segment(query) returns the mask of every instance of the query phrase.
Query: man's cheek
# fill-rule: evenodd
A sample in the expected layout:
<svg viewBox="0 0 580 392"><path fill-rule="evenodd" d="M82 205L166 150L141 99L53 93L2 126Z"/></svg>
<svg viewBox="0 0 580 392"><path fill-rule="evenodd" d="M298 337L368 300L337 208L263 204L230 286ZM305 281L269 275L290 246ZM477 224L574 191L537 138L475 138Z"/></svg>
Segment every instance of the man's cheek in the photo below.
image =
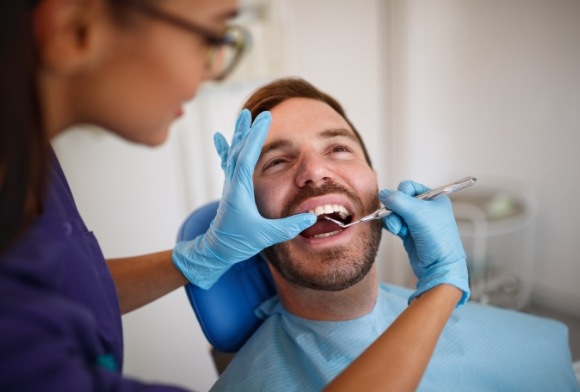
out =
<svg viewBox="0 0 580 392"><path fill-rule="evenodd" d="M276 218L277 216L273 213L272 208L272 203L276 200L273 194L266 191L265 187L255 186L255 199L258 210L263 217L268 218Z"/></svg>

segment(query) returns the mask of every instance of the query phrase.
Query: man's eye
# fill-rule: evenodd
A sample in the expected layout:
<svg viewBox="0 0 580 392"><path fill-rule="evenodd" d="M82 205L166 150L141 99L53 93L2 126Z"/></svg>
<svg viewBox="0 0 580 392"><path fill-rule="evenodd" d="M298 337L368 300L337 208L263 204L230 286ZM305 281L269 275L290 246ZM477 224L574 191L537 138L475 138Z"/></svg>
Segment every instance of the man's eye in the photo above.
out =
<svg viewBox="0 0 580 392"><path fill-rule="evenodd" d="M332 153L353 152L352 151L348 146L344 145L336 145L331 148Z"/></svg>
<svg viewBox="0 0 580 392"><path fill-rule="evenodd" d="M288 160L281 158L274 158L269 161L263 166L263 170L267 170L274 167L285 163Z"/></svg>

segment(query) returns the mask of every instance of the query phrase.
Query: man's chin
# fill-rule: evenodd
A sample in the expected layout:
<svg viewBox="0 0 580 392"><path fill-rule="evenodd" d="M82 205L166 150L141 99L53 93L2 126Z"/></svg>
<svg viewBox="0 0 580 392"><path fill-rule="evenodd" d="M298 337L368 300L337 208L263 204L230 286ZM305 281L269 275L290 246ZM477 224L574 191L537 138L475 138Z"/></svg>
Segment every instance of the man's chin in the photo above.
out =
<svg viewBox="0 0 580 392"><path fill-rule="evenodd" d="M357 257L349 256L349 248L344 247L307 252L303 249L296 249L293 253L290 249L278 250L271 249L265 250L265 254L269 261L284 279L298 286L319 291L341 291L353 286L364 278L371 268L373 261L369 262L362 261L356 262ZM299 264L291 260L300 260Z"/></svg>

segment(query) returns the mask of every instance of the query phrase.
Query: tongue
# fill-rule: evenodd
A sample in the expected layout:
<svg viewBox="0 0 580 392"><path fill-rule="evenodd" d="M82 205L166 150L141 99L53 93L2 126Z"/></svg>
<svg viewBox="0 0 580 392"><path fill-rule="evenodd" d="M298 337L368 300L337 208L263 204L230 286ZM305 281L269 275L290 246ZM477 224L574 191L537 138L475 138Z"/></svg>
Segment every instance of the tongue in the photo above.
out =
<svg viewBox="0 0 580 392"><path fill-rule="evenodd" d="M303 237L312 237L315 235L332 232L341 228L334 223L328 220L319 218L319 220L314 225L300 233Z"/></svg>

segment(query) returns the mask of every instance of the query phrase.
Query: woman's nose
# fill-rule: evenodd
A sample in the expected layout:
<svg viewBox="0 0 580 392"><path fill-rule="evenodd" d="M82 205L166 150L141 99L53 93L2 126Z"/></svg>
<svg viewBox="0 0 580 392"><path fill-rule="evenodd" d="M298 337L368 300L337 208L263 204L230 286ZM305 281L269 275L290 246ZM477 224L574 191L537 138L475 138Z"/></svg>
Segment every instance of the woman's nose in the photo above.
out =
<svg viewBox="0 0 580 392"><path fill-rule="evenodd" d="M315 155L317 154L308 153L310 154L305 154L301 157L301 161L297 168L296 178L295 176L296 185L300 188L306 186L318 187L320 186L332 178L331 171L322 157Z"/></svg>

